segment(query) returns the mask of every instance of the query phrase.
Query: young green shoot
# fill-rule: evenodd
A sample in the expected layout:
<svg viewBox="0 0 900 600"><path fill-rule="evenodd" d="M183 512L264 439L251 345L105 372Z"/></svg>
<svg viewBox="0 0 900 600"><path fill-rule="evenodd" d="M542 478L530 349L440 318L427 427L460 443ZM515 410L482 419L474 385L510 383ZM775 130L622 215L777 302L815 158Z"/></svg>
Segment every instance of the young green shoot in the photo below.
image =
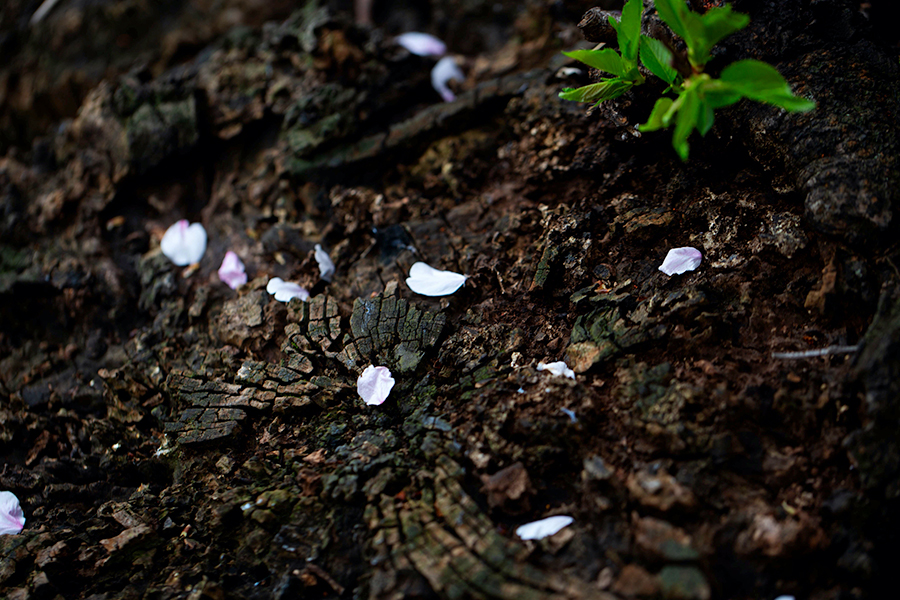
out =
<svg viewBox="0 0 900 600"><path fill-rule="evenodd" d="M777 106L791 112L803 112L816 108L813 101L794 95L789 85L776 69L767 63L751 59L738 61L725 67L717 79L704 72L714 46L726 37L748 25L750 19L747 15L733 11L730 6L712 8L702 15L692 11L683 0L656 0L655 5L659 16L673 32L684 40L687 51L682 60L687 66L679 71L672 49L664 41L639 33L643 8L642 0L628 0L623 8L620 21L611 16L608 20L617 33L619 52L610 49L569 51L566 55L610 75L597 83L573 89L569 87L559 94L562 99L598 104L620 96L645 80L639 69L638 59L645 69L669 85L664 92L674 94L675 98L664 96L657 100L647 121L639 126L641 133L674 127L672 145L682 160L687 160L689 152L688 137L696 130L704 137L712 126L715 110L735 103L744 98Z"/></svg>

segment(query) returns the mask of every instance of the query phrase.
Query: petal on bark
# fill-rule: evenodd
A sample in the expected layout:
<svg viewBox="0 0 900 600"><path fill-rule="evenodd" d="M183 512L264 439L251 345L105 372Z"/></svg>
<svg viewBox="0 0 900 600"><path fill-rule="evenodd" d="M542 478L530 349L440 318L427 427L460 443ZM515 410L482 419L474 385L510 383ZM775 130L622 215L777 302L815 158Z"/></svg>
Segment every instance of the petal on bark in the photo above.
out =
<svg viewBox="0 0 900 600"><path fill-rule="evenodd" d="M369 365L358 378L357 383L357 387L358 393L367 405L381 405L387 398L395 382L388 367Z"/></svg>
<svg viewBox="0 0 900 600"><path fill-rule="evenodd" d="M524 540L537 540L554 535L565 527L571 524L574 520L571 516L559 516L547 517L541 520L525 524L516 529L516 535Z"/></svg>
<svg viewBox="0 0 900 600"><path fill-rule="evenodd" d="M200 223L188 224L188 220L180 220L167 229L160 243L160 248L163 254L177 266L185 266L199 262L205 252L207 244L207 234L204 228Z"/></svg>
<svg viewBox="0 0 900 600"><path fill-rule="evenodd" d="M330 282L335 272L335 264L330 258L329 254L317 243L315 246L315 258L319 267L321 279L325 281Z"/></svg>
<svg viewBox="0 0 900 600"><path fill-rule="evenodd" d="M659 268L659 270L670 276L694 270L701 264L702 259L702 255L700 251L691 247L672 248L668 253L663 263Z"/></svg>
<svg viewBox="0 0 900 600"><path fill-rule="evenodd" d="M440 59L431 71L431 80L433 88L439 93L444 101L449 102L455 100L455 95L448 86L448 82L452 80L465 81L465 76L452 57L445 57Z"/></svg>
<svg viewBox="0 0 900 600"><path fill-rule="evenodd" d="M18 534L23 528L26 520L18 499L13 493L6 491L0 491L0 535L11 534Z"/></svg>
<svg viewBox="0 0 900 600"><path fill-rule="evenodd" d="M246 274L244 265L236 253L232 251L228 251L225 256L221 265L218 271L219 278L231 288L236 289L247 282L248 278Z"/></svg>
<svg viewBox="0 0 900 600"><path fill-rule="evenodd" d="M303 301L307 301L309 297L309 293L306 289L295 283L283 281L281 278L275 277L270 279L267 285L267 292L274 296L275 300L282 302L288 302L294 298L299 298Z"/></svg>
<svg viewBox="0 0 900 600"><path fill-rule="evenodd" d="M465 282L468 277L457 273L435 269L423 262L417 262L411 266L406 283L413 292L427 296L445 296L455 293Z"/></svg>
<svg viewBox="0 0 900 600"><path fill-rule="evenodd" d="M556 361L558 362L548 363L539 362L537 366L537 370L540 371L546 370L555 376L564 376L571 379L575 379L575 374L573 370L569 368L564 361Z"/></svg>
<svg viewBox="0 0 900 600"><path fill-rule="evenodd" d="M446 52L446 45L439 39L429 34L417 32L407 32L396 37L395 42L411 53L420 56L443 56Z"/></svg>

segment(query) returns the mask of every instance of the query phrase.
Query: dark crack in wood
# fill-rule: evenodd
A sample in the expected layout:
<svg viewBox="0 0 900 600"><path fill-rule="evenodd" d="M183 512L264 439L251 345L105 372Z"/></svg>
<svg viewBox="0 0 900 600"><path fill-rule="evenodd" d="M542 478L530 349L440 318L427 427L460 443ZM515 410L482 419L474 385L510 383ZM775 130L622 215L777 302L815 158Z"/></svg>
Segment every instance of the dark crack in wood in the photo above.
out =
<svg viewBox="0 0 900 600"><path fill-rule="evenodd" d="M324 354L329 357L334 355L333 348L342 334L341 321L338 304L335 299L325 295L320 295L312 298L307 302L301 304L299 312L293 315L296 322L289 323L285 330L287 338L282 348L286 355L293 353L316 354Z"/></svg>
<svg viewBox="0 0 900 600"><path fill-rule="evenodd" d="M344 336L344 349L338 358L349 368L371 363L385 365L402 373L414 371L428 349L438 341L446 321L445 315L422 310L397 296L397 286L392 281L383 293L372 298L356 300L350 320L351 333Z"/></svg>
<svg viewBox="0 0 900 600"><path fill-rule="evenodd" d="M313 366L305 356L294 354L289 356L279 365L250 360L244 362L235 378L235 383L208 380L181 373L173 373L168 376L166 383L169 390L182 401L191 405L181 413L178 420L165 423L164 430L177 436L176 441L181 444L205 442L229 436L236 432L240 422L246 419L249 411L267 411L284 412L305 407L311 404L315 396L325 392L320 385L308 379Z"/></svg>

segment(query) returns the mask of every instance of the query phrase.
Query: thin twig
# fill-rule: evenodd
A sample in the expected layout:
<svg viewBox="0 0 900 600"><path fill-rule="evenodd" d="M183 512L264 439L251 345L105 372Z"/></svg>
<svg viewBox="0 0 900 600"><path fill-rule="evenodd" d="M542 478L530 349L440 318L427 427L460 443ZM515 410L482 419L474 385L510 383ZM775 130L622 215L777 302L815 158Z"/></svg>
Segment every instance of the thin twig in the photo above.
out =
<svg viewBox="0 0 900 600"><path fill-rule="evenodd" d="M847 346L842 346L834 345L825 348L813 350L792 352L773 352L772 357L778 359L800 359L820 357L835 354L850 353L854 353L858 351L859 345Z"/></svg>

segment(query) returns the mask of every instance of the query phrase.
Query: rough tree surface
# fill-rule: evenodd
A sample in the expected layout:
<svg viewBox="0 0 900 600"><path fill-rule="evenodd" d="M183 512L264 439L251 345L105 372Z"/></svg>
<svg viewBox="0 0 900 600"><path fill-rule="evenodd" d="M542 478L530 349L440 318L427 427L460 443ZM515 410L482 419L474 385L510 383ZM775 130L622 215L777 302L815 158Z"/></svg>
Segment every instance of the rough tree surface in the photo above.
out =
<svg viewBox="0 0 900 600"><path fill-rule="evenodd" d="M649 84L597 109L557 99L561 88L586 84L597 74L572 70L560 50L594 46L593 2L301 2L244 0L62 0L38 23L29 23L38 1L8 0L0 10L0 487L18 495L28 520L21 534L0 536L0 597L12 599L438 598L757 599L784 595L821 600L876 597L891 585L900 521L900 255L897 218L900 82L897 35L880 26L880 3L736 0L752 24L720 46L710 68L749 56L770 62L818 109L798 116L746 101L722 111L706 138L693 137L690 162L678 161L666 132L637 133L659 89ZM447 104L430 86L432 59L415 56L393 43L394 34L428 30L445 40L468 76ZM198 266L176 268L158 250L163 231L180 218L204 224L210 243ZM430 298L412 293L404 279L417 260L470 277L452 297ZM383 406L365 406L355 381L368 364L389 366L397 383ZM521 541L514 532L519 525L554 515L572 515L573 524L543 541ZM700 248L700 268L671 278L657 270L669 248ZM245 262L251 280L234 292L215 274L228 249ZM265 290L271 276L299 283L311 291L310 301L276 302ZM338 269L330 282L320 280L314 245L326 248ZM576 378L556 377L536 366L563 359Z"/></svg>

